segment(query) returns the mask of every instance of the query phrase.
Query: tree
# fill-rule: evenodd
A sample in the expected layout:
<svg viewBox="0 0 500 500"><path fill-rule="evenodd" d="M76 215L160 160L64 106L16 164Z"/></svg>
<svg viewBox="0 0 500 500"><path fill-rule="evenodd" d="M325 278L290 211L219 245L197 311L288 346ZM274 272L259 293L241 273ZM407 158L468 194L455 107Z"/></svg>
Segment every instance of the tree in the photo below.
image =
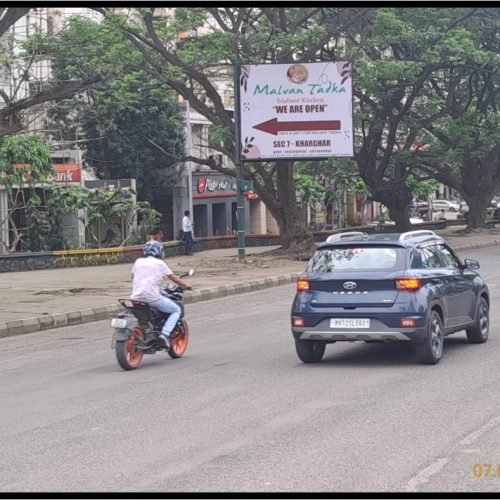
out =
<svg viewBox="0 0 500 500"><path fill-rule="evenodd" d="M429 106L440 110L435 115L431 113L423 114L421 120L427 132L425 136L427 147L417 155L422 167L437 179L460 192L469 207L467 221L469 230L483 227L487 208L500 187L500 115L498 107L500 88L500 43L498 36L500 25L500 9L468 9L466 19L449 32L446 41L450 55L451 66L429 81L423 92Z"/></svg>
<svg viewBox="0 0 500 500"><path fill-rule="evenodd" d="M81 78L62 81L55 81L51 84L28 96L23 93L23 85L19 84L14 87L11 93L7 93L4 89L0 89L0 97L5 105L0 109L0 138L18 133L26 127L23 121L23 112L39 104L57 99L69 98L78 91L87 88L97 82L100 78L95 75L86 75ZM13 77L12 72L12 59L14 58L13 41L5 40L11 27L20 19L27 14L30 9L22 8L0 8L0 37L4 37L3 44L4 52L0 59L0 72L7 80ZM27 62L23 69L23 73L20 77L20 83L27 79L30 68L34 61L37 54L34 52L30 54L25 54ZM10 45L6 51L5 48Z"/></svg>
<svg viewBox="0 0 500 500"><path fill-rule="evenodd" d="M288 63L296 61L320 60L329 55L330 42L342 36L351 24L364 16L366 9L332 8L261 8L238 7L234 8L176 8L174 16L158 15L155 8L134 9L127 15L112 9L98 9L121 30L125 37L133 43L143 56L145 70L174 89L190 103L191 107L207 118L212 124L211 147L234 159L234 124L221 95L226 81L232 89L232 67L244 63ZM278 223L283 247L290 250L312 247L312 236L302 217L296 200L293 173L293 162L283 160L271 163L245 164L244 178L253 179L255 189ZM234 168L223 168L208 159L189 158L193 161L201 162L227 175L235 175Z"/></svg>
<svg viewBox="0 0 500 500"><path fill-rule="evenodd" d="M116 234L111 238L106 235L104 246L115 245L123 246L137 235L132 231L139 222L144 234L149 234L159 221L160 214L150 206L149 202L136 202L134 197L136 193L129 189L120 188L112 190L96 189L92 190L83 188L79 186L54 186L52 188L52 199L57 212L76 214L77 218L82 222L89 237L91 247L100 247L104 243L98 227L119 218L121 222L120 239L116 240Z"/></svg>
<svg viewBox="0 0 500 500"><path fill-rule="evenodd" d="M476 85L470 65L476 67L476 75L481 62L490 64L495 57L498 65L498 41L493 34L498 32L497 16L488 9L453 8L447 9L406 9L383 8L372 11L367 21L349 34L348 56L354 60L354 94L358 100L355 116L362 135L355 158L362 177L374 198L387 206L398 230L409 230L409 203L411 196L408 181L410 174L421 180L432 177L458 189L475 207L474 196L489 197L485 189L481 195L477 186L491 182L479 164L477 156L472 162L468 156L485 138L486 126L478 128L478 120L469 121L457 107L464 106L466 111L476 100L491 103L483 109L484 124L498 121L489 114L498 90L484 91L493 82L489 78L484 86ZM496 127L479 155L490 165L494 164ZM465 190L457 176L456 161L459 149L465 164L464 172L471 189ZM460 140L472 134L478 136L467 147L461 148ZM486 23L477 21L491 14L494 19L489 21L489 29L483 33ZM447 133L453 134L455 140L448 140L445 146L434 147L436 143L446 141ZM489 37L491 48L486 50L480 46L485 37ZM428 167L423 171L418 168L424 156ZM434 138L429 148L429 131ZM482 75L492 74L482 68ZM444 151L448 152L447 158L442 156ZM470 184L472 178L477 180Z"/></svg>
<svg viewBox="0 0 500 500"><path fill-rule="evenodd" d="M44 186L42 194L35 193L27 200L25 210L28 223L26 229L26 247L31 251L68 249L75 246L73 241L69 241L61 220L64 215L74 215L83 225L88 238L88 246L93 247L123 246L132 240L142 241L158 223L160 215L148 202L136 202L133 190L120 188L112 190L97 189L90 190L77 185L62 186L54 183L50 183ZM108 233L102 236L100 228L107 224L119 225L119 232L114 231L108 226Z"/></svg>
<svg viewBox="0 0 500 500"><path fill-rule="evenodd" d="M69 142L82 136L86 139L80 143L86 163L96 167L97 174L103 178L133 177L137 179L139 198L151 201L159 209L161 197L170 192L178 174L176 169L180 156L184 154L184 141L183 128L176 94L167 86L141 69L141 55L129 40L125 40L107 21L99 22L72 16L64 29L46 41L53 56L53 74L55 79L77 78L89 73L100 76L100 82L71 100L62 101L51 111L49 129L59 129L61 133L59 138Z"/></svg>
<svg viewBox="0 0 500 500"><path fill-rule="evenodd" d="M368 196L368 191L358 172L356 164L353 160L344 158L334 158L325 161L305 162L297 162L295 170L296 183L303 203L319 202L326 212L328 206L336 203L337 223L339 227L344 227L346 223L346 197L361 193Z"/></svg>
<svg viewBox="0 0 500 500"><path fill-rule="evenodd" d="M7 213L1 216L0 227L8 226L13 235L10 245L2 238L3 232L0 232L0 242L7 251L14 252L21 239L27 235L21 230L16 222L16 213L24 209L27 204L24 195L27 188L34 199L38 199L35 190L35 186L45 184L48 176L54 173L50 164L50 157L48 148L37 138L33 136L17 136L4 138L0 142L0 185L7 195ZM30 205L37 204L33 200Z"/></svg>

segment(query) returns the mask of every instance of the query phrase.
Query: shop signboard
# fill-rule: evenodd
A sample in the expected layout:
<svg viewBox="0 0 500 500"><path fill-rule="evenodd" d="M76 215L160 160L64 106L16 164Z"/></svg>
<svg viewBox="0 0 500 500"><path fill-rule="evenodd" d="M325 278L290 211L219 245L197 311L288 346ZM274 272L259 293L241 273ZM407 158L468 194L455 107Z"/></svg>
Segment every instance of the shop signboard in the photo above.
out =
<svg viewBox="0 0 500 500"><path fill-rule="evenodd" d="M52 168L54 171L54 175L49 175L47 179L49 181L61 184L81 184L82 174L82 168L80 164L51 164ZM30 164L14 164L15 169L25 170L24 178L27 179L31 178L32 174L30 170Z"/></svg>
<svg viewBox="0 0 500 500"><path fill-rule="evenodd" d="M238 68L239 115L241 136L241 160L246 161L260 161L286 159L320 159L334 157L353 157L352 77L352 64L346 61L336 62L245 65Z"/></svg>
<svg viewBox="0 0 500 500"><path fill-rule="evenodd" d="M193 198L219 197L224 196L236 196L236 181L234 178L226 176L215 175L198 176L193 176L194 189L193 192Z"/></svg>
<svg viewBox="0 0 500 500"><path fill-rule="evenodd" d="M51 164L54 170L56 175L53 180L57 183L64 184L81 184L81 164Z"/></svg>

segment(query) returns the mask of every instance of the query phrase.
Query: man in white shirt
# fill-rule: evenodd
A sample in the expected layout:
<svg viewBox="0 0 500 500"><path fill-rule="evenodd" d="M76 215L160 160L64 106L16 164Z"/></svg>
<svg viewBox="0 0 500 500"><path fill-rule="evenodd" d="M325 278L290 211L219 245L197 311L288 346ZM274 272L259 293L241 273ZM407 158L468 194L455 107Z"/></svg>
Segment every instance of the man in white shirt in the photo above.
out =
<svg viewBox="0 0 500 500"><path fill-rule="evenodd" d="M193 225L189 216L191 211L187 210L184 212L184 216L182 220L183 237L185 246L185 255L192 255L193 236L192 235Z"/></svg>
<svg viewBox="0 0 500 500"><path fill-rule="evenodd" d="M170 347L170 335L180 317L181 309L178 304L164 296L160 293L163 280L166 277L186 290L192 288L183 282L179 277L175 275L163 260L164 252L163 246L159 241L151 240L144 245L143 253L144 257L136 260L132 269L132 276L133 278L131 300L135 300L147 303L156 309L169 315L162 329L160 337L164 342L168 350Z"/></svg>

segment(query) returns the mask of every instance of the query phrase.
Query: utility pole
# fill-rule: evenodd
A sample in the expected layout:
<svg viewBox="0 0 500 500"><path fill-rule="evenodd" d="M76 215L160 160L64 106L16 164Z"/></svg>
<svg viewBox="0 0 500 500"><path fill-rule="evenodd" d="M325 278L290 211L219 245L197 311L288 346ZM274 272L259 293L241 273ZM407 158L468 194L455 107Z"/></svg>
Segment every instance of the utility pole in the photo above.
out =
<svg viewBox="0 0 500 500"><path fill-rule="evenodd" d="M245 260L245 200L242 189L243 173L243 167L241 159L241 141L240 118L240 87L239 82L240 66L235 66L233 71L234 93L234 113L235 135L235 162L237 193L237 216L238 256L240 261Z"/></svg>

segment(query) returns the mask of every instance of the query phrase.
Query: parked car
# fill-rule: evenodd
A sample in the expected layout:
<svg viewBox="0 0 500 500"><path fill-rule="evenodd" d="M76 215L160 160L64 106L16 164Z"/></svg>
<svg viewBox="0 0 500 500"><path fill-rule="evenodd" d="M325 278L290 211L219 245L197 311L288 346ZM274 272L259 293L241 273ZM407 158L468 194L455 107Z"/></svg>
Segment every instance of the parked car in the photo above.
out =
<svg viewBox="0 0 500 500"><path fill-rule="evenodd" d="M417 217L410 217L409 220L411 225L425 223L426 221L421 218ZM390 226L395 225L395 222L389 219L388 219L384 221L384 225L388 225ZM379 220L375 220L370 222L368 225L371 226L377 226L381 223L380 222Z"/></svg>
<svg viewBox="0 0 500 500"><path fill-rule="evenodd" d="M461 207L460 203L447 200L443 199L435 199L437 200L432 200L432 209L435 211L439 211L441 210L453 212L459 212L461 208Z"/></svg>
<svg viewBox="0 0 500 500"><path fill-rule="evenodd" d="M458 199L460 198L450 196L449 199L451 202L459 205L461 213L462 212L467 211L469 208L467 204L463 199Z"/></svg>
<svg viewBox="0 0 500 500"><path fill-rule="evenodd" d="M305 363L319 362L322 358L327 344L342 341L386 342L405 341L413 343L420 363L437 364L442 357L444 337L465 329L469 343L484 343L488 339L490 298L487 285L478 274L479 263L472 259L461 260L443 239L430 230L416 230L404 233L368 234L361 232L351 232L332 235L318 247L296 284L296 292L291 311L291 327L298 357Z"/></svg>
<svg viewBox="0 0 500 500"><path fill-rule="evenodd" d="M427 201L419 200L415 200L410 203L410 210L417 213L421 216L426 216L429 210L429 205Z"/></svg>

